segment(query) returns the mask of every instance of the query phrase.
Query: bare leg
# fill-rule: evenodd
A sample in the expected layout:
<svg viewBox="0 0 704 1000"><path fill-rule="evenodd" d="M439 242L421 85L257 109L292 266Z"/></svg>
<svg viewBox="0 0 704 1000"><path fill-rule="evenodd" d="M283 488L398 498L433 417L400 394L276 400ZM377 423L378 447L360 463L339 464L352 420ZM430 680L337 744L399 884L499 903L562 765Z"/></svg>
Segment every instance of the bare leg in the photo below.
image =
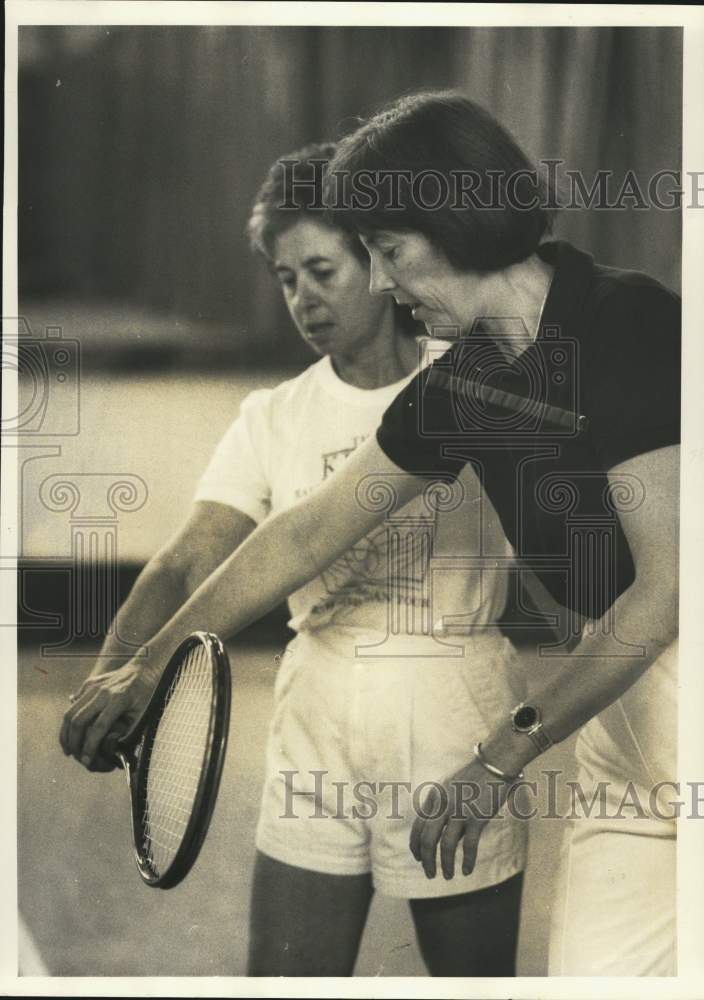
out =
<svg viewBox="0 0 704 1000"><path fill-rule="evenodd" d="M258 852L255 865L250 914L250 936L248 970L249 976L348 976L352 974L373 891L370 875L352 876L328 875L284 864Z"/></svg>
<svg viewBox="0 0 704 1000"><path fill-rule="evenodd" d="M411 911L422 956L432 976L476 976L499 977L515 976L515 965L523 875L519 873L500 884L477 891L448 897L410 900Z"/></svg>

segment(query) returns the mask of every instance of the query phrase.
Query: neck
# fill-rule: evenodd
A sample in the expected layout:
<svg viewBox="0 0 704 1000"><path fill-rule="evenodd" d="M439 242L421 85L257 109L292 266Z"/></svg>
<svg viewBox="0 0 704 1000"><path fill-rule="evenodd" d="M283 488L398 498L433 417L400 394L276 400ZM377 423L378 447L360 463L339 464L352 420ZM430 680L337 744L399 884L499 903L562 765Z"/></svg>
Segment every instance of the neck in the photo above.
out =
<svg viewBox="0 0 704 1000"><path fill-rule="evenodd" d="M368 345L361 351L353 355L335 354L331 359L335 372L345 382L360 389L375 389L397 382L414 371L418 363L418 348L415 338L401 331L392 316L390 326L371 339Z"/></svg>
<svg viewBox="0 0 704 1000"><path fill-rule="evenodd" d="M456 308L450 310L459 326L467 332L476 328L489 335L511 356L518 356L537 338L541 317L554 272L553 267L540 259L536 253L526 260L485 276L477 283L472 277L469 295L466 277L458 275L453 295Z"/></svg>
<svg viewBox="0 0 704 1000"><path fill-rule="evenodd" d="M541 318L554 273L554 268L534 254L528 259L497 273L491 292L490 307L486 314L496 318L486 322L486 331L501 340L501 346L510 354L517 356L531 343L535 341L539 332Z"/></svg>

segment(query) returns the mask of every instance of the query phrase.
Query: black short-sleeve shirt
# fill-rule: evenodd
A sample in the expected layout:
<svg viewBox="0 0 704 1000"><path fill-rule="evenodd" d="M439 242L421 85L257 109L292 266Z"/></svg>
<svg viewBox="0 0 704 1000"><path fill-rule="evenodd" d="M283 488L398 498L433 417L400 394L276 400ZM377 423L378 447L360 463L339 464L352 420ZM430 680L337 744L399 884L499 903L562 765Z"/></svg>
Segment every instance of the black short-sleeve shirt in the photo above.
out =
<svg viewBox="0 0 704 1000"><path fill-rule="evenodd" d="M591 256L561 241L542 244L537 253L555 268L536 339L516 358L504 350L495 323L478 323L470 335L459 338L448 351L416 375L388 408L376 436L381 448L396 465L413 474L455 476L468 461L473 464L519 558L531 567L559 603L591 618L599 618L635 579L633 560L618 515L639 505L643 485L626 475L610 487L606 472L632 456L680 442L680 297L644 274L596 265Z"/></svg>

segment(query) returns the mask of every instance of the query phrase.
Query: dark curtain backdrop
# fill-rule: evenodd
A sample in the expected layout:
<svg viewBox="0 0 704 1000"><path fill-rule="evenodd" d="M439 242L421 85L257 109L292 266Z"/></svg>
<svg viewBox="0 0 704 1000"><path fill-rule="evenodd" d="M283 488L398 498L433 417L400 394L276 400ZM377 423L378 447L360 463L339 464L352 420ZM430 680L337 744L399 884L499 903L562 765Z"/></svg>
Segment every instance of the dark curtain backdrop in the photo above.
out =
<svg viewBox="0 0 704 1000"><path fill-rule="evenodd" d="M289 322L267 272L248 250L244 230L252 197L273 159L308 141L340 136L390 97L424 88L458 87L492 111L535 158L559 158L590 180L598 169L612 170L617 183L632 168L644 183L657 169L679 169L681 157L681 30L641 28L423 28L137 27L25 27L20 29L19 132L20 294L30 315L33 303L58 301L94 311L132 309L137 316L161 316L166 328L189 333L206 349L210 340L232 363L295 362L306 355L293 337L280 335ZM675 288L679 283L680 213L629 209L622 211L563 211L556 232L594 253L603 262L644 269ZM97 336L108 343L116 327L96 322Z"/></svg>

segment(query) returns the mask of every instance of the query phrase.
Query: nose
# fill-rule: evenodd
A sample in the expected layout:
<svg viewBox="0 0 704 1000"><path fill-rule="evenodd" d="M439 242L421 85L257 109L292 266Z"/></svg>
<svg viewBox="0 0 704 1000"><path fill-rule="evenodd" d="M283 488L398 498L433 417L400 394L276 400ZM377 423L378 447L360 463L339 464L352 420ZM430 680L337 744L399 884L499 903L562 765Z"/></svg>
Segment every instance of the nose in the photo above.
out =
<svg viewBox="0 0 704 1000"><path fill-rule="evenodd" d="M370 254L370 279L369 288L370 294L377 295L390 292L397 286L392 278L387 274L379 258L378 252Z"/></svg>
<svg viewBox="0 0 704 1000"><path fill-rule="evenodd" d="M320 298L316 290L306 275L301 275L297 281L292 303L292 307L297 310L304 312L309 310L319 304Z"/></svg>

